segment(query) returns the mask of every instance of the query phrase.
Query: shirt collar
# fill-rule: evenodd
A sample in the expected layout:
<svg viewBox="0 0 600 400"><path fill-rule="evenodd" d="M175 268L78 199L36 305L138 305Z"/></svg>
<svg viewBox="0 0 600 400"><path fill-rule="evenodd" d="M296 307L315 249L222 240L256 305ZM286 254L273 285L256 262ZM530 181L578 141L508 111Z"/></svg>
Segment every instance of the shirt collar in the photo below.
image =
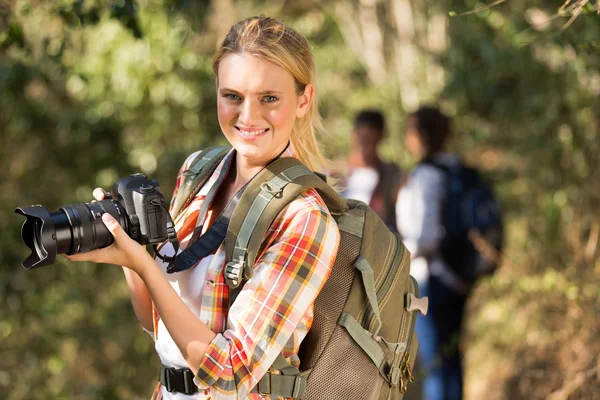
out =
<svg viewBox="0 0 600 400"><path fill-rule="evenodd" d="M221 161L205 185L202 187L197 196L206 196L209 191L213 186L216 182L221 173L225 169L229 174L229 170L232 164L233 158L235 155L235 149L231 148L230 150ZM296 157L297 155L291 142L289 142L286 150L282 153L280 157Z"/></svg>

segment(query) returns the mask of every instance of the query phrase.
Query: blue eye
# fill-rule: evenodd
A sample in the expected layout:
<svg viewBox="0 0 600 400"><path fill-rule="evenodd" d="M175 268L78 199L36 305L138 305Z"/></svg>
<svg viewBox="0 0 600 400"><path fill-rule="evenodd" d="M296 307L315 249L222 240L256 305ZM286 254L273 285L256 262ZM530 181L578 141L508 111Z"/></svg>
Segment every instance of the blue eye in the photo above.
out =
<svg viewBox="0 0 600 400"><path fill-rule="evenodd" d="M270 103L274 102L278 100L279 100L276 96L268 95L263 98L265 102Z"/></svg>
<svg viewBox="0 0 600 400"><path fill-rule="evenodd" d="M238 101L242 99L237 95L233 94L232 94L227 94L223 96L229 100L234 101Z"/></svg>

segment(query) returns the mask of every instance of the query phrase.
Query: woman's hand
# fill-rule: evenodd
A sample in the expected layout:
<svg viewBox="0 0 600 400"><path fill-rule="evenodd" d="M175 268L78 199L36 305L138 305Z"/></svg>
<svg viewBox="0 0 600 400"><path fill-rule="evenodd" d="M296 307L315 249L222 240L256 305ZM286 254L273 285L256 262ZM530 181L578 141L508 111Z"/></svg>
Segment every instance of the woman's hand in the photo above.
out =
<svg viewBox="0 0 600 400"><path fill-rule="evenodd" d="M153 259L148 253L144 247L129 237L116 220L110 214L106 213L102 215L102 220L105 225L114 238L114 243L107 247L94 250L86 253L82 253L63 256L72 261L89 261L97 263L102 263L113 264L123 266L141 274L145 267L154 263ZM98 188L92 193L97 200L103 200L105 197L104 189Z"/></svg>

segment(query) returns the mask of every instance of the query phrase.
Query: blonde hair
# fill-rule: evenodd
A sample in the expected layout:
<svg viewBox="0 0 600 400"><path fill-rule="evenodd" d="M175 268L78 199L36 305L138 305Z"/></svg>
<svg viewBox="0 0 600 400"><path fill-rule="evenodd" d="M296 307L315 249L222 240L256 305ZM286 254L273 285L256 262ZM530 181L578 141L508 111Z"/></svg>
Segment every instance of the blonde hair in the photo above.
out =
<svg viewBox="0 0 600 400"><path fill-rule="evenodd" d="M295 80L298 95L303 93L307 84L315 84L315 67L312 53L306 39L292 28L270 17L261 16L248 18L233 25L213 58L212 68L218 79L218 69L221 59L225 56L232 53L246 53L274 63L290 73ZM324 132L318 107L317 97L315 92L309 111L302 117L295 121L290 137L290 141L300 161L313 171L324 172L329 163L322 154L317 142L316 135Z"/></svg>

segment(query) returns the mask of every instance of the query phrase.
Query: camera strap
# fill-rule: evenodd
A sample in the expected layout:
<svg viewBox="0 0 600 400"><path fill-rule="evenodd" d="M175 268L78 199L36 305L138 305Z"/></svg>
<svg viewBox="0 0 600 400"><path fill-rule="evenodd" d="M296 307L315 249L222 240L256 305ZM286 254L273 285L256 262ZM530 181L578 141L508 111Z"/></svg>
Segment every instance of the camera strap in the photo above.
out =
<svg viewBox="0 0 600 400"><path fill-rule="evenodd" d="M174 265L167 266L167 273L181 272L192 267L205 257L211 254L222 244L225 239L230 219L234 210L242 196L244 190L247 186L243 186L230 201L224 210L221 214L206 232L190 245L183 251L177 255Z"/></svg>
<svg viewBox="0 0 600 400"><path fill-rule="evenodd" d="M199 212L198 219L193 237L198 238L176 257L175 263L169 263L167 269L167 273L181 272L192 267L205 257L211 254L224 242L231 217L245 190L251 180L239 190L229 202L223 211L216 220L204 234L199 236L206 218L208 210L217 192L228 173L232 163L235 152L231 152L231 157L225 159L225 164L220 175L209 191L205 199ZM268 165L280 158L289 147L289 142L283 151L270 161Z"/></svg>

